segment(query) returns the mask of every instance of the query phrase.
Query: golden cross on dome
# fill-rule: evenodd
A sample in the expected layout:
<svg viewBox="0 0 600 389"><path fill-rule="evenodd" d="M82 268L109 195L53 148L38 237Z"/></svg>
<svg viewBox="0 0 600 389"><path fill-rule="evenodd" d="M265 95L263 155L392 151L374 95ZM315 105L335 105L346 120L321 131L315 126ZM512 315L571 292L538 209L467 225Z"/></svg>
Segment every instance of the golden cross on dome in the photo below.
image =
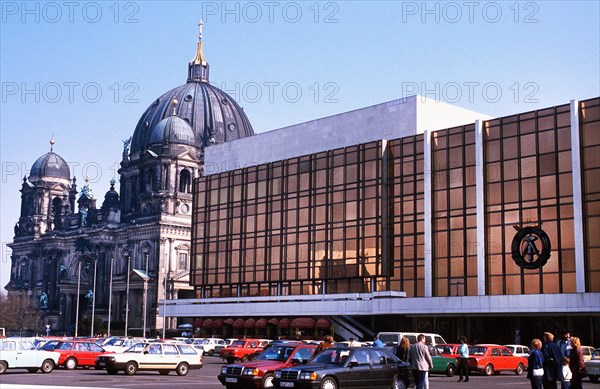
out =
<svg viewBox="0 0 600 389"><path fill-rule="evenodd" d="M202 39L203 25L204 23L202 19L200 19L200 21L198 25L199 27L199 36L198 36L200 40Z"/></svg>

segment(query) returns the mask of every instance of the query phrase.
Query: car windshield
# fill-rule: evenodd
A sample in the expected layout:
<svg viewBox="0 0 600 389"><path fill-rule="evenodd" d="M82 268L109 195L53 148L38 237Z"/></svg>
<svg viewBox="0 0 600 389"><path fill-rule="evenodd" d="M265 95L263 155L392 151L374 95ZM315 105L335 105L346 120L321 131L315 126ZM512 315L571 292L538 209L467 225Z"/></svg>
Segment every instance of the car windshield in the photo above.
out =
<svg viewBox="0 0 600 389"><path fill-rule="evenodd" d="M255 360L266 360L279 361L283 361L287 360L295 348L296 347L276 346L272 346L258 356Z"/></svg>
<svg viewBox="0 0 600 389"><path fill-rule="evenodd" d="M56 350L69 350L72 348L73 344L72 342L64 342L60 344L56 347Z"/></svg>
<svg viewBox="0 0 600 389"><path fill-rule="evenodd" d="M595 351L592 355L592 359L597 360L599 360L600 358L600 351L596 350L598 351Z"/></svg>
<svg viewBox="0 0 600 389"><path fill-rule="evenodd" d="M469 350L469 354L472 355L484 355L486 351L486 348L484 347L470 347Z"/></svg>
<svg viewBox="0 0 600 389"><path fill-rule="evenodd" d="M324 364L343 365L346 361L350 355L351 351L346 349L333 348L329 348L317 355L310 363L313 364Z"/></svg>
<svg viewBox="0 0 600 389"><path fill-rule="evenodd" d="M142 351L145 348L147 344L145 343L137 343L126 350L125 352L131 352L138 353Z"/></svg>
<svg viewBox="0 0 600 389"><path fill-rule="evenodd" d="M51 351L55 349L55 347L60 343L57 341L47 341L41 348L41 349L47 351Z"/></svg>

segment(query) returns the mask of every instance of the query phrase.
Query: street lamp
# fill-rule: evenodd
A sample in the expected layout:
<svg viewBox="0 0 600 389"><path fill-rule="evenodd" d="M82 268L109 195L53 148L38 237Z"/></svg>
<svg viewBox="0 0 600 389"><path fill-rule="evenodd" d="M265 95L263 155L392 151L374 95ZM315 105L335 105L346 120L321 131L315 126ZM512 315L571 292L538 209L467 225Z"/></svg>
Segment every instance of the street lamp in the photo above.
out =
<svg viewBox="0 0 600 389"><path fill-rule="evenodd" d="M125 336L127 336L128 332L128 322L129 304L129 300L130 280L130 271L131 259L129 255L127 255L128 264L127 267L127 272L126 293L126 302L125 323Z"/></svg>
<svg viewBox="0 0 600 389"><path fill-rule="evenodd" d="M76 338L78 335L78 328L79 316L80 296L80 290L81 270L81 261L79 261L78 264L78 278L77 289L76 310L76 315L75 332L74 334Z"/></svg>
<svg viewBox="0 0 600 389"><path fill-rule="evenodd" d="M93 284L92 305L92 309L91 328L91 332L90 337L94 337L94 330L95 310L95 299L96 295L95 291L96 287L97 265L97 259L95 259L94 262L94 271Z"/></svg>
<svg viewBox="0 0 600 389"><path fill-rule="evenodd" d="M166 310L167 290L167 280L168 274L166 268L163 267L164 285L164 289L163 310L163 321L162 338L165 339L166 325Z"/></svg>
<svg viewBox="0 0 600 389"><path fill-rule="evenodd" d="M114 258L111 257L110 262L110 273L109 290L109 294L108 315L108 325L107 334L109 338L111 334L111 322L112 300L112 296L113 278L113 274Z"/></svg>
<svg viewBox="0 0 600 389"><path fill-rule="evenodd" d="M147 303L148 281L148 262L149 254L145 252L145 272L144 285L143 306L143 335L144 339L146 337L147 317Z"/></svg>

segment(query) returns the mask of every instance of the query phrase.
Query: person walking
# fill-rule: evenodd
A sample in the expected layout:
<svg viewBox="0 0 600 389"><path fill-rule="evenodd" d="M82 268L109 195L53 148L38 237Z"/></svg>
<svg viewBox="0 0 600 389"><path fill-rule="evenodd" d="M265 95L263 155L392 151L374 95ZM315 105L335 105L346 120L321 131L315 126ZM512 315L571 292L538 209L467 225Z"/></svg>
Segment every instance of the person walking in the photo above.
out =
<svg viewBox="0 0 600 389"><path fill-rule="evenodd" d="M543 364L544 359L541 350L542 346L542 342L538 339L533 339L531 343L531 348L532 350L528 358L528 370L527 377L530 381L532 389L543 389L543 377L544 373Z"/></svg>
<svg viewBox="0 0 600 389"><path fill-rule="evenodd" d="M544 389L557 389L557 381L562 378L562 355L560 351L560 347L554 342L554 335L549 332L545 332L543 335L544 344L543 342L542 352L544 359L544 368L543 385Z"/></svg>
<svg viewBox="0 0 600 389"><path fill-rule="evenodd" d="M410 340L405 336L400 339L400 344L396 347L395 354L399 359L405 362L408 362L408 351L411 345L410 344Z"/></svg>
<svg viewBox="0 0 600 389"><path fill-rule="evenodd" d="M425 334L419 334L417 338L417 342L409 348L408 356L415 381L416 389L424 389L427 384L427 374L429 369L433 367L433 362L428 347L425 343Z"/></svg>
<svg viewBox="0 0 600 389"><path fill-rule="evenodd" d="M376 335L374 339L374 341L372 347L384 347L384 345L382 341L380 340L378 335Z"/></svg>
<svg viewBox="0 0 600 389"><path fill-rule="evenodd" d="M571 346L569 367L571 371L572 375L571 384L571 389L583 389L582 378L585 378L585 367L582 348L581 349L580 339L577 337L571 337Z"/></svg>
<svg viewBox="0 0 600 389"><path fill-rule="evenodd" d="M325 336L323 341L318 345L316 351L315 350L315 355L319 354L319 353L328 348L333 347L333 337L329 335L328 335L326 336Z"/></svg>
<svg viewBox="0 0 600 389"><path fill-rule="evenodd" d="M569 366L570 359L567 357L563 357L562 362L562 374L561 385L561 389L571 389L571 384L572 374L570 369Z"/></svg>
<svg viewBox="0 0 600 389"><path fill-rule="evenodd" d="M469 349L467 344L467 340L466 336L461 336L461 344L458 349L458 353L460 358L459 363L458 369L459 373L459 377L458 382L462 381L467 382L469 381L469 365L468 367Z"/></svg>

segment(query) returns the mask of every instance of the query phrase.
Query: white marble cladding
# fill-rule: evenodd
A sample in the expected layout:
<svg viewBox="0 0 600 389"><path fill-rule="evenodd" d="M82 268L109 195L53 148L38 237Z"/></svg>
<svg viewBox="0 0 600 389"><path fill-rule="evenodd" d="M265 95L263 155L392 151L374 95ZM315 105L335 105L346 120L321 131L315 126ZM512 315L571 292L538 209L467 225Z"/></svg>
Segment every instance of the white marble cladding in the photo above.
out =
<svg viewBox="0 0 600 389"><path fill-rule="evenodd" d="M429 131L472 123L477 119L487 119L488 117L479 113L432 100L421 96L412 96L400 99L270 131L206 148L204 174L208 175L291 158L383 139L396 139Z"/></svg>
<svg viewBox="0 0 600 389"><path fill-rule="evenodd" d="M596 314L600 311L600 293L541 294L525 295L516 295L403 298L401 294L388 293L377 296L366 294L291 296L270 297L191 299L167 301L166 316L185 317L221 317L294 316L310 315L321 316L325 313L351 315L379 315L383 314L412 315L466 315L535 314L577 313ZM159 316L163 315L163 306L161 301Z"/></svg>

